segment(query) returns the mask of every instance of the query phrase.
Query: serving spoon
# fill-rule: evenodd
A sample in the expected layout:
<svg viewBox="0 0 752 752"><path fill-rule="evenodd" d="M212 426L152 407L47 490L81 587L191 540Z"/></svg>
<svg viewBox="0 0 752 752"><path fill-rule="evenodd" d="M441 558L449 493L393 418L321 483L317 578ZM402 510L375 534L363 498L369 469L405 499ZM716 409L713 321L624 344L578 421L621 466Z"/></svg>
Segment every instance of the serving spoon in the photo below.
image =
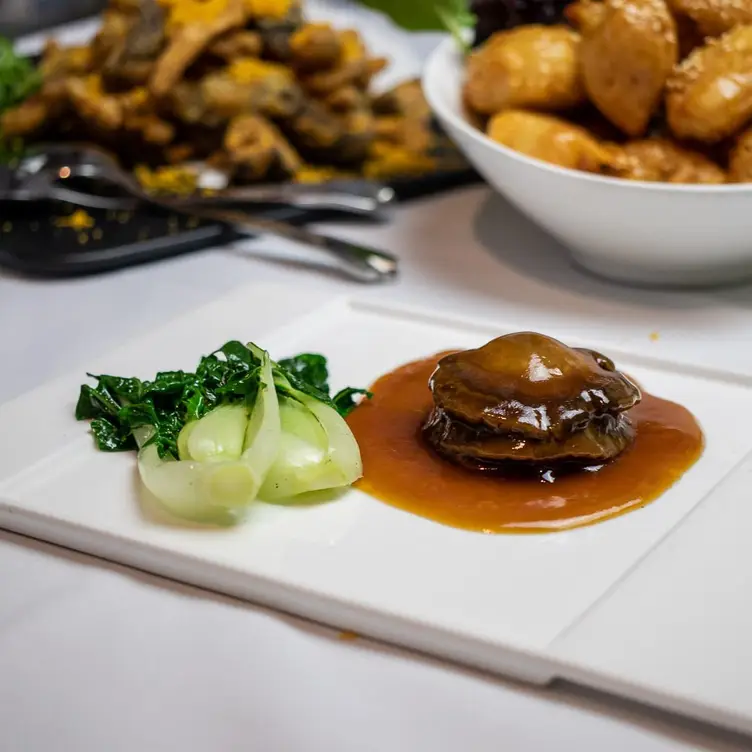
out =
<svg viewBox="0 0 752 752"><path fill-rule="evenodd" d="M312 232L285 222L252 216L240 211L205 204L199 205L183 199L164 198L148 193L132 175L121 167L109 153L98 148L89 146L63 145L52 147L37 154L38 164L28 162L17 177L17 191L19 196L38 197L42 195L79 203L71 194L78 194L59 185L54 194L51 182L59 183L72 178L90 178L108 182L122 189L133 199L196 218L220 222L256 234L268 234L324 251L337 261L338 268L352 278L365 283L378 283L394 278L398 271L398 261L393 255L371 247ZM382 199L386 198L385 204L391 203L392 197L385 194ZM113 208L109 205L96 208Z"/></svg>
<svg viewBox="0 0 752 752"><path fill-rule="evenodd" d="M228 186L226 176L219 171L207 170L201 176L212 190L206 193L165 198L175 205L185 205L194 208L244 204L278 204L299 209L332 211L361 216L377 220L389 219L395 205L395 191L389 186L364 179L335 180L322 183L283 183L262 185ZM71 169L75 166L77 177L108 180L113 177L113 166L126 177L130 178L129 183L141 186L130 173L126 172L108 152L89 144L40 145L30 156L23 159L16 169L27 190L44 188L47 193L45 197L65 201L89 208L102 208L120 210L133 210L139 200L131 196L114 197L98 195L66 186L60 179L73 176L68 174L56 175L54 183L34 181L34 177L58 169L63 161Z"/></svg>

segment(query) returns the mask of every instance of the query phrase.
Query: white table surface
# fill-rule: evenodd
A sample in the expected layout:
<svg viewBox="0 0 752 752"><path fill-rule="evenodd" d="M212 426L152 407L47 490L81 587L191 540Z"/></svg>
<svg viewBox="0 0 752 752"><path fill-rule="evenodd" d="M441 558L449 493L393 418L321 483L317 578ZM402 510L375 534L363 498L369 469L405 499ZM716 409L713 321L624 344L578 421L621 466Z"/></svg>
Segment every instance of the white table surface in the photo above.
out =
<svg viewBox="0 0 752 752"><path fill-rule="evenodd" d="M410 752L592 750L598 752L653 752L752 749L752 741L572 687L535 690L371 642L341 639L337 631L153 577L0 531L0 751L5 752L150 752L155 749L188 752ZM700 293L659 293L622 288L590 278L570 266L563 248L501 200L479 186L406 206L389 226L326 228L394 250L403 259L400 282L380 289L360 287L295 262L297 253L275 241L249 241L236 248L210 251L100 277L63 281L33 281L0 271L0 402L14 397L167 319L252 281L274 281L435 304L460 313L482 315L534 330L542 312L557 312L562 326L598 342L649 349L657 354L704 362L717 356L736 370L752 374L752 287ZM685 337L697 344L690 350L678 346Z"/></svg>

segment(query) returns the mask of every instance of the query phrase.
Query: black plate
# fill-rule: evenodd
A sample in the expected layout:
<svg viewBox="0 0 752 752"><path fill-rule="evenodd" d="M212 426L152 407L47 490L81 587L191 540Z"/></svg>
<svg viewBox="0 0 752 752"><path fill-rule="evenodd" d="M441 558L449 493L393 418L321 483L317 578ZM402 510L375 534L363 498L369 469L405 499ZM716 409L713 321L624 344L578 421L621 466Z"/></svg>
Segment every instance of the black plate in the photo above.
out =
<svg viewBox="0 0 752 752"><path fill-rule="evenodd" d="M240 236L235 230L221 224L180 217L153 207L144 207L135 212L117 212L87 209L86 213L93 221L92 226L79 229L70 226L69 216L76 210L72 205L56 202L0 202L0 266L26 275L40 277L66 277L102 273L212 247L219 247L237 240ZM479 181L477 174L469 169L457 172L429 175L420 178L399 180L391 184L401 203ZM276 207L260 212L260 216L302 224L315 221L332 220L343 215L286 209Z"/></svg>

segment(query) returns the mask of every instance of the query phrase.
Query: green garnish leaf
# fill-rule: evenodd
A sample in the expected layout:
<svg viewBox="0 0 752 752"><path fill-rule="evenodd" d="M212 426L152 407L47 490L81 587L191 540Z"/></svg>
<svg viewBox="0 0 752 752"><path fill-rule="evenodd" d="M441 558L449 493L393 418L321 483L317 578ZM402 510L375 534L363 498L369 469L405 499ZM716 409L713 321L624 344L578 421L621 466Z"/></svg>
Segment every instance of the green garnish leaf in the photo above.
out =
<svg viewBox="0 0 752 752"><path fill-rule="evenodd" d="M449 31L463 48L467 47L463 31L474 26L476 19L470 9L469 0L361 0L364 5L381 12L390 17L394 23L407 30L414 31Z"/></svg>

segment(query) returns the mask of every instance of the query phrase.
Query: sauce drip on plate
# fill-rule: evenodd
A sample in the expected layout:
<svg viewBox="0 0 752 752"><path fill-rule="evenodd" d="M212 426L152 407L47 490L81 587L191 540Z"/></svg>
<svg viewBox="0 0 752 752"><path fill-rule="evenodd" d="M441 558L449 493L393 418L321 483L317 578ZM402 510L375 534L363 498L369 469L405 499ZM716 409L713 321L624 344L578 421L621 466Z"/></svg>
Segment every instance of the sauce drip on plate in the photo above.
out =
<svg viewBox="0 0 752 752"><path fill-rule="evenodd" d="M672 485L695 463L703 451L703 433L694 416L681 405L643 393L643 400L629 411L636 433L635 443L614 460L598 466L560 475L547 474L532 478L515 478L469 470L441 458L428 447L421 436L421 426L434 405L428 383L441 355L405 365L380 378L372 387L374 398L361 404L347 419L361 449L365 474L358 484L359 489L393 506L453 527L488 533L534 533L549 532L588 525L637 509L656 499Z"/></svg>

